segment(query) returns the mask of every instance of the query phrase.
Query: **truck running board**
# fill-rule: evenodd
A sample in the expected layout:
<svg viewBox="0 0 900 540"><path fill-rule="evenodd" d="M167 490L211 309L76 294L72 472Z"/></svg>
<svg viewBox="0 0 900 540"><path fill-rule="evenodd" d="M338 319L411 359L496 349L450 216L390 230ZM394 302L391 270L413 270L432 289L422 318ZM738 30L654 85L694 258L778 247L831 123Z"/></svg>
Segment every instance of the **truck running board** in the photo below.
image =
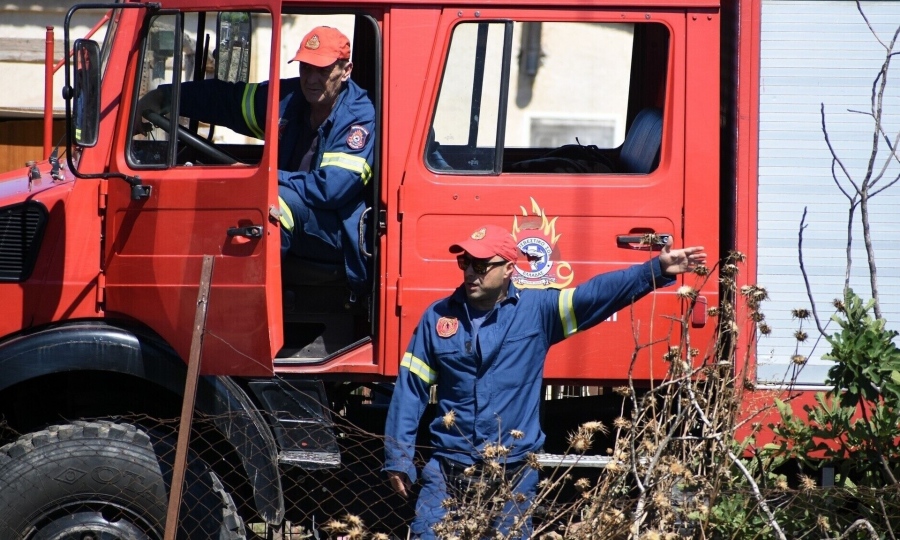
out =
<svg viewBox="0 0 900 540"><path fill-rule="evenodd" d="M286 450L279 452L278 459L279 463L289 465L299 466L306 469L329 468L335 468L341 466L341 457L339 452L313 451Z"/></svg>
<svg viewBox="0 0 900 540"><path fill-rule="evenodd" d="M600 468L604 468L614 459L608 456L589 455L567 454L553 454L541 453L536 455L538 462L545 467L563 468L570 467Z"/></svg>

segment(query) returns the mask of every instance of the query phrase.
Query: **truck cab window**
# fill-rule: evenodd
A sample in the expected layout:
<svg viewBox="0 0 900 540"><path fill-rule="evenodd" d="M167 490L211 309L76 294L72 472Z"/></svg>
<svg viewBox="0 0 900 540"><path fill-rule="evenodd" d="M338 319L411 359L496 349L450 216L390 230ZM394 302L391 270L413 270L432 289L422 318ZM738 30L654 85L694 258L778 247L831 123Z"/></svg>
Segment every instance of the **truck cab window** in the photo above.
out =
<svg viewBox="0 0 900 540"><path fill-rule="evenodd" d="M269 41L262 36L250 36L257 28L271 25L271 17L267 14L250 14L245 12L162 13L151 19L142 52L142 68L136 84L136 99L132 125L132 136L128 157L133 167L252 164L259 161L263 142L261 133L243 133L225 125L218 125L188 117L183 108L194 106L197 98L185 90L183 97L176 84L215 78L222 82L254 82L255 78L268 76L268 64L254 66L251 45L268 51ZM178 118L174 127L168 121L173 117Z"/></svg>
<svg viewBox="0 0 900 540"><path fill-rule="evenodd" d="M668 30L661 24L582 22L485 22L463 22L454 28L424 158L429 169L442 174L554 173L571 174L648 173L656 168L661 150L662 112L666 94L666 75L668 60ZM591 43L591 47L572 47L571 43ZM512 46L503 47L507 38Z"/></svg>

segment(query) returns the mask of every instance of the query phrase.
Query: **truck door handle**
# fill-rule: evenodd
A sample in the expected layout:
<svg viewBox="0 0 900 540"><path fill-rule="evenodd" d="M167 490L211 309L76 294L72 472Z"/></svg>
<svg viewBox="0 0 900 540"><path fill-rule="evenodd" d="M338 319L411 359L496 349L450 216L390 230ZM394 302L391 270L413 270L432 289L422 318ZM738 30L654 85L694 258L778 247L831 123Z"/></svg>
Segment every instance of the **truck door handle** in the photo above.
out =
<svg viewBox="0 0 900 540"><path fill-rule="evenodd" d="M249 225L251 226L235 227L230 227L227 231L227 235L230 237L239 237L237 236L248 238L261 238L263 234L263 227L260 225Z"/></svg>
<svg viewBox="0 0 900 540"><path fill-rule="evenodd" d="M617 247L623 249L660 251L667 243L671 241L673 235L668 233L649 233L647 234L640 234L618 235L616 238ZM652 244L642 244L642 241L652 234L656 236L655 237Z"/></svg>
<svg viewBox="0 0 900 540"><path fill-rule="evenodd" d="M366 207L363 213L361 214L358 225L358 247L361 255L367 259L370 259L374 256L366 250L365 242L366 220L367 215L372 211L372 207Z"/></svg>

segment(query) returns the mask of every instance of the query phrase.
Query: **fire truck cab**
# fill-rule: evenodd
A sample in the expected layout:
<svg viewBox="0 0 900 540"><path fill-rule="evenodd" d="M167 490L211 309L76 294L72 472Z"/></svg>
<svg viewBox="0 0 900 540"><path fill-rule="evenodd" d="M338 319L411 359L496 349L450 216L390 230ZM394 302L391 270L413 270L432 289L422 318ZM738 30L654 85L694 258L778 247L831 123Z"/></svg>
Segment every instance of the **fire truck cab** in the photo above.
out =
<svg viewBox="0 0 900 540"><path fill-rule="evenodd" d="M268 449L264 457L241 454L240 465L253 489L256 512L273 524L284 517L278 462L315 468L339 462L333 436L289 435L301 419L325 422L337 389L363 385L380 392L389 387L414 328L427 306L460 284L460 270L447 248L486 223L509 228L524 254L513 280L521 288L572 287L599 273L647 261L666 243L705 246L711 260L717 260L720 243L720 9L717 1L573 2L410 3L375 0L360 2L164 0L160 2L75 5L68 14L87 9L110 18L101 37L72 40L65 92L69 126L65 155L0 183L2 265L0 272L0 405L11 430L40 435L61 419L106 418L131 411L160 417L177 411L192 341L203 260L214 258L200 357L202 380L198 411L234 414L241 420L220 426L223 441L240 451L254 445ZM352 79L367 92L376 112L374 168L365 187L367 207L358 224L370 281L361 295L349 291L343 261L281 257L277 180L280 84L299 73L291 59L304 33L318 25L336 26L352 40ZM630 379L642 385L665 373L663 354L685 308L674 287L654 293L600 325L553 348L544 372L547 385L614 386ZM237 84L268 82L268 116L255 119L261 130L252 138L180 114L180 84L210 78ZM163 84L171 106L141 117L138 100ZM21 529L55 531L61 506ZM142 437L129 427L101 428L146 451ZM567 411L560 409L544 420L549 429L565 435ZM714 330L701 308L688 323L700 333ZM718 293L713 275L697 301L716 305ZM149 531L161 520L157 509L136 511ZM257 410L290 409L295 417L262 418ZM103 519L103 510L90 511L81 524ZM24 407L35 393L47 396L38 407ZM75 422L76 439L88 429ZM366 410L370 423L383 413Z"/></svg>
<svg viewBox="0 0 900 540"><path fill-rule="evenodd" d="M330 10L299 4L272 5L269 12L237 6L231 11L166 2L161 8L122 9L108 35L140 27L134 49L110 45L98 51L99 65L80 78L125 81L121 86L101 82L95 100L73 100L93 122L90 147L81 143L76 174L104 178L102 229L103 312L141 321L186 357L202 255L216 255L203 368L209 374L262 375L276 370L392 374L418 315L432 300L455 286L460 276L446 246L483 223L494 223L511 229L524 250L534 254L516 276L520 287L567 287L601 271L646 260L649 248L640 245L640 236L651 233L676 242L716 246L716 228L691 222L685 205L695 205L717 214L717 125L698 109L718 107L716 62L703 60L718 39L715 5L697 10L703 16L657 10L584 9L561 4L554 10L499 5L497 9L401 9L378 5ZM352 36L353 80L366 90L376 109L376 163L367 190L368 208L359 224L364 239L358 247L372 267L370 295L350 294L341 262L280 258L275 181L277 145L278 115L256 120L266 130L255 140L182 117L172 126L164 116L151 134L135 134L137 100L160 84L172 84L171 111L178 111L178 83L205 78L270 83L269 110L275 112L280 80L297 76L297 66L287 62L304 31L303 23L332 25ZM630 320L615 320L584 341L603 344L603 362L592 363L564 348L547 367L552 378L625 379L632 345ZM671 293L657 294L657 312L679 310ZM687 177L710 177L710 184L690 193ZM647 318L651 302L636 305L635 319Z"/></svg>

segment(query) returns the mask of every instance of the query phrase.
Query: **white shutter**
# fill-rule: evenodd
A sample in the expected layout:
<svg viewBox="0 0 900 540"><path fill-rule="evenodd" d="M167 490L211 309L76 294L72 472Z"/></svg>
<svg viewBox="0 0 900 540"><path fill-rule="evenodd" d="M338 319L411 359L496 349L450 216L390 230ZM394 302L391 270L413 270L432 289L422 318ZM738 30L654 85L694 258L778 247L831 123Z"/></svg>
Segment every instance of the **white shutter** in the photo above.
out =
<svg viewBox="0 0 900 540"><path fill-rule="evenodd" d="M845 274L848 212L849 204L831 177L832 160L823 135L820 109L824 103L826 126L832 145L855 181L862 181L872 149L873 123L871 117L847 111L870 112L873 83L886 53L867 27L853 1L763 0L761 23L760 95L758 284L768 289L770 300L763 305L766 320L773 330L769 336L761 336L757 348L759 382L778 382L790 378L795 368L790 357L799 353L811 359L798 375L798 383L823 384L830 364L820 358L831 349L819 336L812 321L803 323L810 340L798 345L793 333L801 327L791 316L792 309L810 307L798 261L798 233L803 210L807 208L806 228L803 235L803 257L819 316L832 332L839 328L831 321L833 299L840 297ZM881 308L889 329L900 330L900 215L900 183L871 200L871 232L875 248ZM862 2L863 10L884 44L889 43L900 22L900 0ZM872 297L858 209L854 218L851 286L864 300ZM900 129L900 56L893 60L884 101L884 126L892 141ZM900 168L894 160L881 182L882 186L900 174ZM881 168L890 153L883 140L876 166ZM847 180L838 175L843 186L848 186Z"/></svg>

